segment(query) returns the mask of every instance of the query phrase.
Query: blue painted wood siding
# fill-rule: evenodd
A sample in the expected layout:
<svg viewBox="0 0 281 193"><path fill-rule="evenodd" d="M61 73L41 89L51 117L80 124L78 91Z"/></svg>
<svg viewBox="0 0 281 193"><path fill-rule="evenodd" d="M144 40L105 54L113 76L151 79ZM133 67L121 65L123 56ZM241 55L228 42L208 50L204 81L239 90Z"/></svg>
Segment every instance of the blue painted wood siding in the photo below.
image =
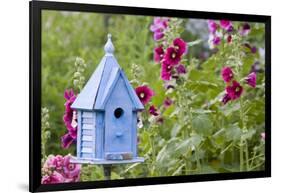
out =
<svg viewBox="0 0 281 193"><path fill-rule="evenodd" d="M95 139L96 141L95 132L95 114L94 112L86 111L82 111L81 121L80 148L80 152L81 158L86 159L90 159L94 158L95 154Z"/></svg>
<svg viewBox="0 0 281 193"><path fill-rule="evenodd" d="M120 75L115 86L112 91L107 103L105 107L105 148L104 150L105 154L110 153L133 153L132 142L133 138L132 133L133 121L133 109L134 105L127 90L125 83L122 77ZM122 115L118 118L115 117L114 112L117 108L121 108L123 111Z"/></svg>

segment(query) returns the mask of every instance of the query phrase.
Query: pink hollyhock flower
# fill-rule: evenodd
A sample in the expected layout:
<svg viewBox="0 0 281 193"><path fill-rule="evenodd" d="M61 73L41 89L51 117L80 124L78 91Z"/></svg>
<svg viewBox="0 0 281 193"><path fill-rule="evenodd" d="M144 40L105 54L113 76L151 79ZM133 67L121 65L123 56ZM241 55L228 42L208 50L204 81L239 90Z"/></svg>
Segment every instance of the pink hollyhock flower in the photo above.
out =
<svg viewBox="0 0 281 193"><path fill-rule="evenodd" d="M157 62L161 62L162 58L163 60L164 52L162 44L161 46L154 48L154 61Z"/></svg>
<svg viewBox="0 0 281 193"><path fill-rule="evenodd" d="M251 29L250 25L248 24L250 23L244 23L239 29L239 31L240 35L244 36L248 35Z"/></svg>
<svg viewBox="0 0 281 193"><path fill-rule="evenodd" d="M70 159L73 157L69 155L66 155L64 158L63 170L64 172L65 177L69 180L72 179L76 181L78 179L79 181L81 169L81 165L80 164L72 163L71 164Z"/></svg>
<svg viewBox="0 0 281 193"><path fill-rule="evenodd" d="M208 28L210 33L215 33L219 26L218 25L214 20L208 20Z"/></svg>
<svg viewBox="0 0 281 193"><path fill-rule="evenodd" d="M63 176L59 173L55 171L50 175L47 175L43 176L41 180L41 184L50 184L63 183L64 181L64 180Z"/></svg>
<svg viewBox="0 0 281 193"><path fill-rule="evenodd" d="M261 139L264 140L265 140L266 134L265 136L265 132L262 132L261 135Z"/></svg>
<svg viewBox="0 0 281 193"><path fill-rule="evenodd" d="M220 24L221 28L225 29L227 31L232 31L233 30L233 26L231 21L227 20L220 20Z"/></svg>
<svg viewBox="0 0 281 193"><path fill-rule="evenodd" d="M180 38L177 38L173 40L173 44L177 51L179 55L185 54L187 51L187 44L184 40Z"/></svg>
<svg viewBox="0 0 281 193"><path fill-rule="evenodd" d="M221 101L224 105L231 100L231 97L226 93L222 99L222 101Z"/></svg>
<svg viewBox="0 0 281 193"><path fill-rule="evenodd" d="M180 65L176 66L176 70L178 74L186 74L186 69L184 65L182 64L178 64Z"/></svg>
<svg viewBox="0 0 281 193"><path fill-rule="evenodd" d="M167 97L164 101L164 105L166 108L172 105L173 103L172 99L171 99Z"/></svg>
<svg viewBox="0 0 281 193"><path fill-rule="evenodd" d="M172 72L173 66L165 61L164 60L161 66L161 76L162 80L170 80L172 76Z"/></svg>
<svg viewBox="0 0 281 193"><path fill-rule="evenodd" d="M154 105L151 105L149 108L149 112L151 115L158 116L159 114L158 110L157 109Z"/></svg>
<svg viewBox="0 0 281 193"><path fill-rule="evenodd" d="M150 30L154 33L154 40L157 41L163 38L164 36L164 32L167 27L168 27L168 23L169 19L168 18L164 18L156 17L155 16L153 24L150 26Z"/></svg>
<svg viewBox="0 0 281 193"><path fill-rule="evenodd" d="M71 110L71 105L72 105L76 98L76 96L73 91L72 89L65 91L64 96L66 100L65 105L65 112L63 118L64 123L68 131L68 133L61 137L62 145L62 147L67 148L74 142L77 137L77 119L76 110L75 112L72 108Z"/></svg>
<svg viewBox="0 0 281 193"><path fill-rule="evenodd" d="M151 100L152 96L154 96L155 95L153 90L149 88L149 87L145 85L146 86L140 86L135 89L137 95L142 103L143 104L145 105L146 104Z"/></svg>
<svg viewBox="0 0 281 193"><path fill-rule="evenodd" d="M226 87L226 91L229 96L231 99L232 100L238 99L241 95L243 91L243 87L236 81L234 81L236 80L232 81L232 85L230 85Z"/></svg>
<svg viewBox="0 0 281 193"><path fill-rule="evenodd" d="M53 168L59 171L61 171L63 166L63 156L59 155L55 156L49 156L45 163L45 167L49 168Z"/></svg>
<svg viewBox="0 0 281 193"><path fill-rule="evenodd" d="M180 62L181 58L181 55L183 55L179 53L176 48L172 47L171 47L167 48L165 55L164 56L164 58L165 62L171 65L176 65Z"/></svg>
<svg viewBox="0 0 281 193"><path fill-rule="evenodd" d="M209 38L208 42L211 49L215 48L217 46L221 43L221 36L220 38L219 34L211 34L210 36L209 34Z"/></svg>
<svg viewBox="0 0 281 193"><path fill-rule="evenodd" d="M247 84L254 88L256 87L256 73L255 72L251 72L246 78L247 79L245 79Z"/></svg>
<svg viewBox="0 0 281 193"><path fill-rule="evenodd" d="M234 75L234 74L231 68L229 67L224 67L223 69L222 67L221 74L222 78L225 82L229 82L233 79Z"/></svg>

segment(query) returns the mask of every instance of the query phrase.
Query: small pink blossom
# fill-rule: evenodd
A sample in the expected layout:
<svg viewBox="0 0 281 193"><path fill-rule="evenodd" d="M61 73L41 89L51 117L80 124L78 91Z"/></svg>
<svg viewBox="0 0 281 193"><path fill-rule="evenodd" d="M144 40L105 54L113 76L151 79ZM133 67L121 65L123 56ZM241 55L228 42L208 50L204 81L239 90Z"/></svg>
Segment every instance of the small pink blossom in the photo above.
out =
<svg viewBox="0 0 281 193"><path fill-rule="evenodd" d="M229 67L224 67L223 69L222 67L221 74L222 78L225 82L229 82L233 79L234 75L234 74L231 68Z"/></svg>
<svg viewBox="0 0 281 193"><path fill-rule="evenodd" d="M214 20L208 20L208 28L210 33L215 33L219 26L218 25Z"/></svg>
<svg viewBox="0 0 281 193"><path fill-rule="evenodd" d="M60 173L56 172L54 172L50 175L47 175L43 176L41 180L41 184L53 184L62 183L64 182L64 178L63 177Z"/></svg>
<svg viewBox="0 0 281 193"><path fill-rule="evenodd" d="M233 26L231 21L227 20L220 20L220 24L221 28L226 30L227 31L232 31L233 30Z"/></svg>
<svg viewBox="0 0 281 193"><path fill-rule="evenodd" d="M136 93L140 100L144 105L148 103L151 99L153 95L154 96L155 95L153 90L152 89L145 85L146 86L140 86L135 89Z"/></svg>
<svg viewBox="0 0 281 193"><path fill-rule="evenodd" d="M150 30L155 34L153 36L155 41L161 40L164 36L164 33L167 27L168 27L168 23L169 19L168 18L164 18L156 17L155 16L153 24L150 26Z"/></svg>
<svg viewBox="0 0 281 193"><path fill-rule="evenodd" d="M245 80L247 84L254 88L256 87L256 73L255 72L251 72L246 78Z"/></svg>

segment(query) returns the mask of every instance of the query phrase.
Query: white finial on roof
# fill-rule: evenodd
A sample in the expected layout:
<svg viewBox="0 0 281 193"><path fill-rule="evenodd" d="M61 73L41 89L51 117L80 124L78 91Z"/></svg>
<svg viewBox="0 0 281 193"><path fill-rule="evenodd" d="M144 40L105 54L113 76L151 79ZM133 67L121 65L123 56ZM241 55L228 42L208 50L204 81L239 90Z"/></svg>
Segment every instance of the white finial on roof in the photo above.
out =
<svg viewBox="0 0 281 193"><path fill-rule="evenodd" d="M114 51L114 47L111 40L111 34L108 34L108 39L104 47L104 48L106 55L113 55Z"/></svg>

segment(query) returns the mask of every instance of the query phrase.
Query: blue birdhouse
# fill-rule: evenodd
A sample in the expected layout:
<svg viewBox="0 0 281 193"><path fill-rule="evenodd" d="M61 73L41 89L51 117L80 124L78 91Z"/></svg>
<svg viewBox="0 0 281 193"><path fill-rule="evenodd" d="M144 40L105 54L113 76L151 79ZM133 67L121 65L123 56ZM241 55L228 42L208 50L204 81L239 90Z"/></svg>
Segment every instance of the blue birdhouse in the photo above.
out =
<svg viewBox="0 0 281 193"><path fill-rule="evenodd" d="M105 55L88 81L85 86L79 94L71 107L77 111L78 115L77 157L74 162L79 163L102 164L114 164L125 163L144 162L143 158L138 157L137 144L137 113L145 108L139 99L113 54L114 52L114 47L111 40L111 36L109 33L107 42L104 47Z"/></svg>

